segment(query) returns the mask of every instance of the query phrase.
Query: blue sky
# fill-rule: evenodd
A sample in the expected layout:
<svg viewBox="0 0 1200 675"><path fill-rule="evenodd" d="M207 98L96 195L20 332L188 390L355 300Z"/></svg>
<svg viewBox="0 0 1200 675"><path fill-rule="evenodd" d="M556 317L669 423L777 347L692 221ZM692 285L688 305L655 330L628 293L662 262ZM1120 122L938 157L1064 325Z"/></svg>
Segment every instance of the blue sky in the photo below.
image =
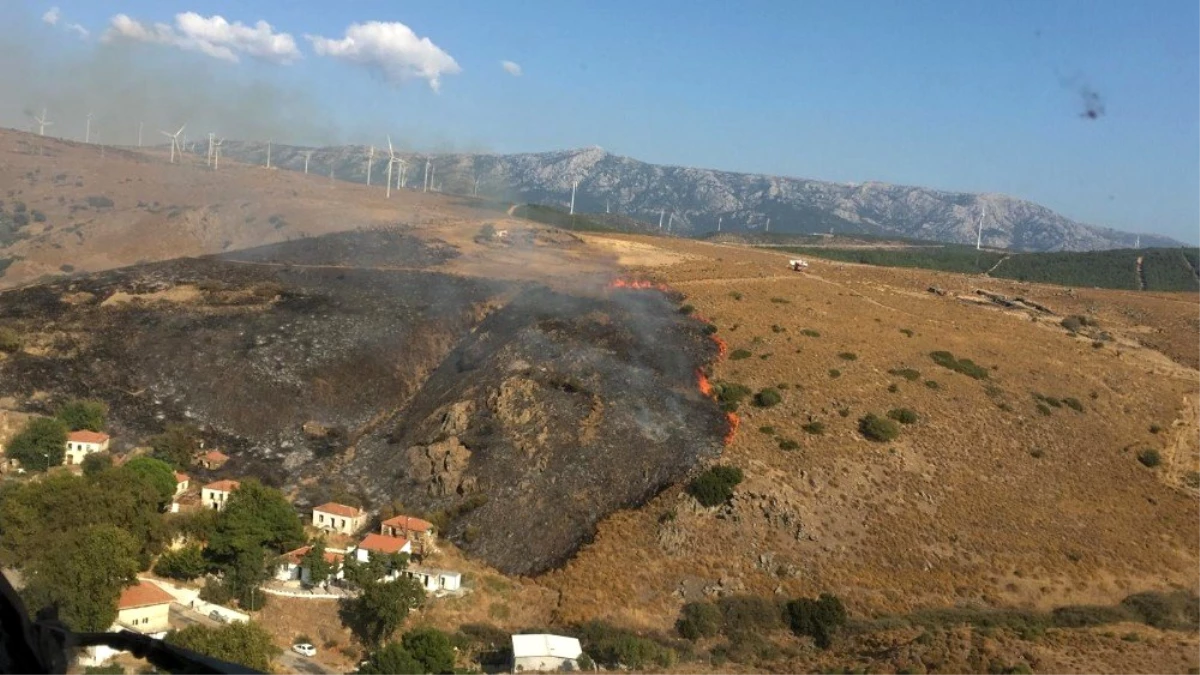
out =
<svg viewBox="0 0 1200 675"><path fill-rule="evenodd" d="M275 32L293 35L299 58L287 66L243 53L236 63L191 50L183 58L209 61L208 67L304 90L321 101L353 140L380 144L389 132L415 146L517 152L597 145L647 161L855 182L873 180L977 192L1001 192L1033 200L1084 222L1169 235L1194 243L1200 238L1200 8L1193 2L975 2L971 1L719 2L696 1L374 2L206 0L178 3L155 0L61 0L41 4L23 0L0 14L45 39L43 47L87 55L118 13L148 26L187 11L249 24L265 19ZM419 75L387 77L359 62L320 55L306 34L341 40L349 25L368 21L401 22L455 64L438 75L439 92ZM1105 109L1098 119L1084 119L1083 89L1097 92ZM38 20L53 4L60 9L53 27ZM155 44L145 54L174 52L179 45ZM503 59L520 64L520 77L501 69ZM87 40L65 27L73 22L91 32Z"/></svg>

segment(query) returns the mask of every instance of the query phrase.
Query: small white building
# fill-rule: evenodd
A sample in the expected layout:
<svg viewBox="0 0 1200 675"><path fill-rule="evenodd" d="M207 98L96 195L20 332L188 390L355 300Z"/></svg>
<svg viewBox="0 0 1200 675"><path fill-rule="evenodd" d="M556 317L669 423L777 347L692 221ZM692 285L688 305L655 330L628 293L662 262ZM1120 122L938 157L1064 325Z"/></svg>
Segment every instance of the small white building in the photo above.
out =
<svg viewBox="0 0 1200 675"><path fill-rule="evenodd" d="M371 553L384 554L398 554L402 553L411 554L412 550L411 542L401 537L394 537L371 533L366 536L357 546L355 556L358 561L364 563L369 562Z"/></svg>
<svg viewBox="0 0 1200 675"><path fill-rule="evenodd" d="M190 477L184 473L176 471L174 475L176 482L175 496L179 496L185 493L188 489L190 485Z"/></svg>
<svg viewBox="0 0 1200 675"><path fill-rule="evenodd" d="M314 508L312 515L312 524L319 529L348 535L352 535L361 530L366 524L367 514L363 509L330 502Z"/></svg>
<svg viewBox="0 0 1200 675"><path fill-rule="evenodd" d="M458 591L461 587L461 573L453 571L421 567L410 567L405 571L408 576L419 581L427 592L434 593L441 591Z"/></svg>
<svg viewBox="0 0 1200 675"><path fill-rule="evenodd" d="M110 438L107 433L81 430L68 433L64 462L68 465L80 465L86 456L95 453L109 450Z"/></svg>
<svg viewBox="0 0 1200 675"><path fill-rule="evenodd" d="M513 672L569 671L578 669L577 659L583 653L579 640L575 638L548 634L512 635Z"/></svg>
<svg viewBox="0 0 1200 675"><path fill-rule="evenodd" d="M204 507L220 511L224 509L232 492L238 488L240 484L234 480L219 480L202 487L201 494L201 502Z"/></svg>
<svg viewBox="0 0 1200 675"><path fill-rule="evenodd" d="M300 581L305 584L311 584L309 569L303 566L303 559L311 550L311 545L307 545L284 554L276 568L275 578L282 581ZM344 555L340 553L332 552L327 550L324 555L325 561L332 565L330 579L344 579L344 573L342 565Z"/></svg>
<svg viewBox="0 0 1200 675"><path fill-rule="evenodd" d="M140 580L138 583L123 590L119 598L117 624L122 627L160 639L169 629L169 606L174 601L174 597L156 584Z"/></svg>
<svg viewBox="0 0 1200 675"><path fill-rule="evenodd" d="M413 552L418 555L428 555L436 552L436 531L433 524L423 519L406 515L398 515L381 522L380 534L387 536L404 538L413 543Z"/></svg>

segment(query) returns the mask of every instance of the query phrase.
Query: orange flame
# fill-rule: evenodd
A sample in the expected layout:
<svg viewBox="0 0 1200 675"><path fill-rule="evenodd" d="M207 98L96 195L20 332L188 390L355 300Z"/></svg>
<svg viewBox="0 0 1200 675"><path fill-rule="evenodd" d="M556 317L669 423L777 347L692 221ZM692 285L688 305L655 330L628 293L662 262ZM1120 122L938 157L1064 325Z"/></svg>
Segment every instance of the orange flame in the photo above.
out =
<svg viewBox="0 0 1200 675"><path fill-rule="evenodd" d="M724 359L728 352L728 344L721 338L714 335L710 337L716 344L718 348L718 357Z"/></svg>
<svg viewBox="0 0 1200 675"><path fill-rule="evenodd" d="M713 388L708 379L701 370L696 372L699 390L706 396L711 396Z"/></svg>
<svg viewBox="0 0 1200 675"><path fill-rule="evenodd" d="M729 445L733 442L736 432L740 424L740 418L735 413L729 412L726 416L729 426L728 430L724 438L724 444Z"/></svg>

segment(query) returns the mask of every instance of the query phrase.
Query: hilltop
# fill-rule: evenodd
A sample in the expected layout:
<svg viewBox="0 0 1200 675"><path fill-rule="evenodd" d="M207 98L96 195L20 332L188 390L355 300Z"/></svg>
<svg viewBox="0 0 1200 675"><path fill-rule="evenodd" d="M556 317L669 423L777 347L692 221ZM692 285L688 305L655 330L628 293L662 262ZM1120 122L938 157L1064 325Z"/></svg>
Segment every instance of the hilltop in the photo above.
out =
<svg viewBox="0 0 1200 675"><path fill-rule="evenodd" d="M481 195L513 202L530 202L565 207L569 204L572 182L579 181L576 204L578 212L624 214L656 225L663 214L676 234L695 235L715 231L720 220L723 231L764 232L769 218L772 233L861 233L904 237L974 245L979 218L986 210L982 238L985 246L1025 251L1075 251L1133 247L1138 235L1076 222L1036 203L1002 194L973 194L875 182L839 183L808 179L651 164L595 148L520 154L436 154L398 153L408 164L405 185L423 187L426 160L430 162L433 185L447 193ZM274 145L271 162L284 169L303 170L307 151L312 171L361 182L366 179L368 147L343 146L314 149ZM227 156L262 165L266 157L266 143L226 141ZM386 153L376 149L372 180L380 185L385 177ZM1145 246L1175 246L1180 244L1166 237L1142 235Z"/></svg>
<svg viewBox="0 0 1200 675"><path fill-rule="evenodd" d="M170 167L164 155L79 146L10 133L0 171L17 179L12 196L43 212L2 255L20 256L0 282L23 287L0 292L0 325L21 338L13 353L0 353L0 407L19 413L46 413L67 398L89 396L108 401L115 448L130 449L171 422L192 422L232 460L196 479L259 476L308 507L344 488L375 512L396 502L439 522L456 553L471 559L471 594L430 608L421 620L452 629L483 622L509 632L535 628L582 635L593 649L613 625L672 651L657 667L687 671L926 670L1179 671L1196 668L1195 572L1200 556L1195 514L1200 493L1200 328L1196 293L1078 289L938 271L815 259L805 274L787 269L788 253L730 243L549 227L461 197L402 190L388 202L380 189L234 163L215 174L193 164ZM775 624L688 642L674 628L685 602L719 602L742 609L730 621L763 619L750 610L825 593L839 596L853 620L827 651ZM728 499L703 507L688 484L714 464L736 467L743 476ZM870 415L898 422L891 440L869 440ZM136 201L182 204L193 219L140 209ZM305 615L338 627L335 604ZM84 186L53 177L78 165ZM75 209L93 195L115 203ZM73 272L56 271L67 260L82 261ZM1128 599L1159 618L1130 612Z"/></svg>

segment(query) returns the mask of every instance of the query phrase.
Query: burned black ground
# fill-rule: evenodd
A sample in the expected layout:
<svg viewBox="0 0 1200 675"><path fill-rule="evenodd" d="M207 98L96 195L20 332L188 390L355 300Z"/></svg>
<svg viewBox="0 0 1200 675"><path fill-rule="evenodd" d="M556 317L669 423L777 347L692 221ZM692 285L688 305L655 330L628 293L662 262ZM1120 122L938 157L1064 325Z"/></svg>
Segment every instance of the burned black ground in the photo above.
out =
<svg viewBox="0 0 1200 675"><path fill-rule="evenodd" d="M454 253L395 231L331 236L328 249L318 240L302 240L226 258L181 259L74 278L0 294L0 325L15 328L25 339L25 349L0 360L0 394L24 411L48 413L69 397L93 397L109 402L116 448L131 449L173 422L190 422L234 458L219 474L224 477L257 476L272 484L300 488L298 507L334 491L356 494L372 507L395 501L444 521L450 536L472 554L508 573L533 574L561 564L592 536L599 519L616 509L637 506L719 452L725 421L713 403L697 392L696 372L715 356L715 345L659 291L589 290L572 295L537 286L419 271ZM353 268L360 257L383 269Z"/></svg>

